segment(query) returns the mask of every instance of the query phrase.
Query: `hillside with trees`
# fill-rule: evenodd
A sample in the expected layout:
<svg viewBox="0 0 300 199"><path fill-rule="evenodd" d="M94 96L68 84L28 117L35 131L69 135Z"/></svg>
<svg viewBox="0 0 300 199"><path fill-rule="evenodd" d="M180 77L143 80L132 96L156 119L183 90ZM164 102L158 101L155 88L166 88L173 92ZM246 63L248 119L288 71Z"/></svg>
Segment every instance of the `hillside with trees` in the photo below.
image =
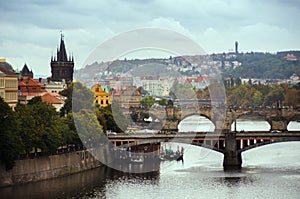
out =
<svg viewBox="0 0 300 199"><path fill-rule="evenodd" d="M234 68L236 69L230 68L223 71L223 77L247 78L273 79L288 79L291 75L295 73L300 75L300 60L294 61L285 59L286 54L293 54L299 58L300 54L300 51L289 51L285 52L279 52L275 54L267 53L256 53L250 52L252 53L238 54L236 60L242 63L241 66Z"/></svg>
<svg viewBox="0 0 300 199"><path fill-rule="evenodd" d="M205 74L209 74L212 72L205 66L211 60L221 62L223 66L223 77L246 78L273 79L287 79L294 73L300 76L300 51L281 51L283 52L271 53L256 52L233 54L214 54L206 56L200 55L188 56L180 57L160 58L121 60L116 60L109 62L100 62L102 63L95 62L80 69L75 71L76 79L85 80L90 80L92 73L94 78L98 79L102 78L105 73L111 72L115 74L118 73L124 73L142 66L145 66L140 70L133 70L135 71L134 75L139 75L152 74L158 75L158 70L160 75L164 75L166 69L162 66L177 65L177 69L180 74L188 76L200 75L199 71L195 70L197 66L193 66L193 70L183 70L185 71L178 70L192 64L189 61L201 68L201 75ZM225 68L223 63L226 61L232 62L236 61L242 64L240 66ZM288 54L292 54L299 58L295 61L285 59ZM159 66L160 70L154 69L153 66Z"/></svg>

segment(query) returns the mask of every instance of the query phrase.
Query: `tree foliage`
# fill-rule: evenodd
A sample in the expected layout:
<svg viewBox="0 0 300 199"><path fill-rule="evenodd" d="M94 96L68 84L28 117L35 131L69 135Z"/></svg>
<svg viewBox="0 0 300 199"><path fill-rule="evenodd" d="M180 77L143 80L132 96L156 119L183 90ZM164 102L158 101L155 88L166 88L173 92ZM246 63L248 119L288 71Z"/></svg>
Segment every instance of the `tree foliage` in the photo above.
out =
<svg viewBox="0 0 300 199"><path fill-rule="evenodd" d="M6 167L7 170L12 168L14 164L14 161L17 157L22 149L22 141L19 136L20 131L20 127L19 122L17 118L17 116L12 110L6 102L4 102L3 98L0 97L0 151L0 160L1 160L5 163Z"/></svg>
<svg viewBox="0 0 300 199"><path fill-rule="evenodd" d="M41 97L35 97L26 105L21 105L19 104L16 108L16 112L20 119L22 129L21 136L24 140L25 144L25 152L31 152L32 148L36 149L38 148L47 153L55 153L58 147L63 143L62 138L62 132L61 130L64 126L58 117L55 108L49 104L42 102Z"/></svg>
<svg viewBox="0 0 300 199"><path fill-rule="evenodd" d="M158 104L162 106L166 106L167 105L167 101L164 97L162 100L161 98L158 102Z"/></svg>
<svg viewBox="0 0 300 199"><path fill-rule="evenodd" d="M152 96L148 96L144 98L141 100L141 105L147 107L152 107L150 106L154 105L155 101L155 98Z"/></svg>
<svg viewBox="0 0 300 199"><path fill-rule="evenodd" d="M227 105L250 106L272 106L276 105L277 106L279 102L283 105L297 107L300 99L299 90L286 84L270 86L271 85L253 85L249 84L244 84L239 86L227 88Z"/></svg>
<svg viewBox="0 0 300 199"><path fill-rule="evenodd" d="M239 54L236 59L243 64L242 65L233 69L231 68L224 70L223 77L227 77L231 76L237 78L241 77L244 78L258 78L265 79L263 78L274 79L288 79L293 73L300 74L300 61L291 61L284 58L288 53L292 53L296 54L296 52L284 52L275 54L265 53L253 53Z"/></svg>
<svg viewBox="0 0 300 199"><path fill-rule="evenodd" d="M119 105L114 103L114 104L108 106L103 108L99 107L96 110L96 112L97 118L99 122L103 127L105 132L108 130L119 133L125 131L129 123L128 119L126 118L120 109Z"/></svg>

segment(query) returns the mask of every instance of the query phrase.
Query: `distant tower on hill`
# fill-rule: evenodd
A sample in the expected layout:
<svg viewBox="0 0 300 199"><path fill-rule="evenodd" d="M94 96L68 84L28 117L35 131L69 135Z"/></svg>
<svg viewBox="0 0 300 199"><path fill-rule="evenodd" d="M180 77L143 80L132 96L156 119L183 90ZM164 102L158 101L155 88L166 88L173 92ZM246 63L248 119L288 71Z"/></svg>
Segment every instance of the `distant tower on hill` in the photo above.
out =
<svg viewBox="0 0 300 199"><path fill-rule="evenodd" d="M51 80L53 81L57 81L62 82L63 80L68 84L72 82L73 81L74 63L73 55L72 57L68 57L66 51L63 34L61 34L60 47L61 48L57 49L57 55L56 57L52 55L51 58L51 64L50 62L51 68L51 73L52 75Z"/></svg>
<svg viewBox="0 0 300 199"><path fill-rule="evenodd" d="M238 54L238 42L236 40L235 45L235 53Z"/></svg>

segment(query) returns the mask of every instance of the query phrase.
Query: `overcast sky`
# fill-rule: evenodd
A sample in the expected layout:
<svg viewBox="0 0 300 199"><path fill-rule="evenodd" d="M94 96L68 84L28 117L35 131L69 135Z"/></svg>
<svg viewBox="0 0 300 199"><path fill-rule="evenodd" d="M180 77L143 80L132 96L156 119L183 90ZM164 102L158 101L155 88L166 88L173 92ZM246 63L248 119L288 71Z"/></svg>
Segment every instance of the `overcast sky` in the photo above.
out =
<svg viewBox="0 0 300 199"><path fill-rule="evenodd" d="M21 69L25 62L33 71L37 75L50 75L50 58L56 51L60 38L60 29L63 32L68 55L73 52L76 68L81 68L85 60L94 49L103 42L123 32L139 28L152 27L169 29L180 33L195 41L209 54L229 51L234 49L234 42L239 41L239 52L259 51L264 52L274 52L286 50L300 50L300 5L299 0L198 0L184 0L180 1L172 0L88 0L81 1L69 0L52 0L47 1L37 0L0 0L0 58L6 58L8 62L12 64L15 69Z"/></svg>

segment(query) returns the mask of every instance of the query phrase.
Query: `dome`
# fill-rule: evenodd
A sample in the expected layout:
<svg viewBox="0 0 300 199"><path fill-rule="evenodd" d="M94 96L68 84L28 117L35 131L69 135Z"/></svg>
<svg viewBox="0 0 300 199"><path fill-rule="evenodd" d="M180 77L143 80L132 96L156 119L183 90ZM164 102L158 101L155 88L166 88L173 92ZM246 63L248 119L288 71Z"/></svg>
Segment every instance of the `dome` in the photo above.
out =
<svg viewBox="0 0 300 199"><path fill-rule="evenodd" d="M10 71L14 72L14 70L11 64L7 63L6 60L7 59L0 59L0 67Z"/></svg>

